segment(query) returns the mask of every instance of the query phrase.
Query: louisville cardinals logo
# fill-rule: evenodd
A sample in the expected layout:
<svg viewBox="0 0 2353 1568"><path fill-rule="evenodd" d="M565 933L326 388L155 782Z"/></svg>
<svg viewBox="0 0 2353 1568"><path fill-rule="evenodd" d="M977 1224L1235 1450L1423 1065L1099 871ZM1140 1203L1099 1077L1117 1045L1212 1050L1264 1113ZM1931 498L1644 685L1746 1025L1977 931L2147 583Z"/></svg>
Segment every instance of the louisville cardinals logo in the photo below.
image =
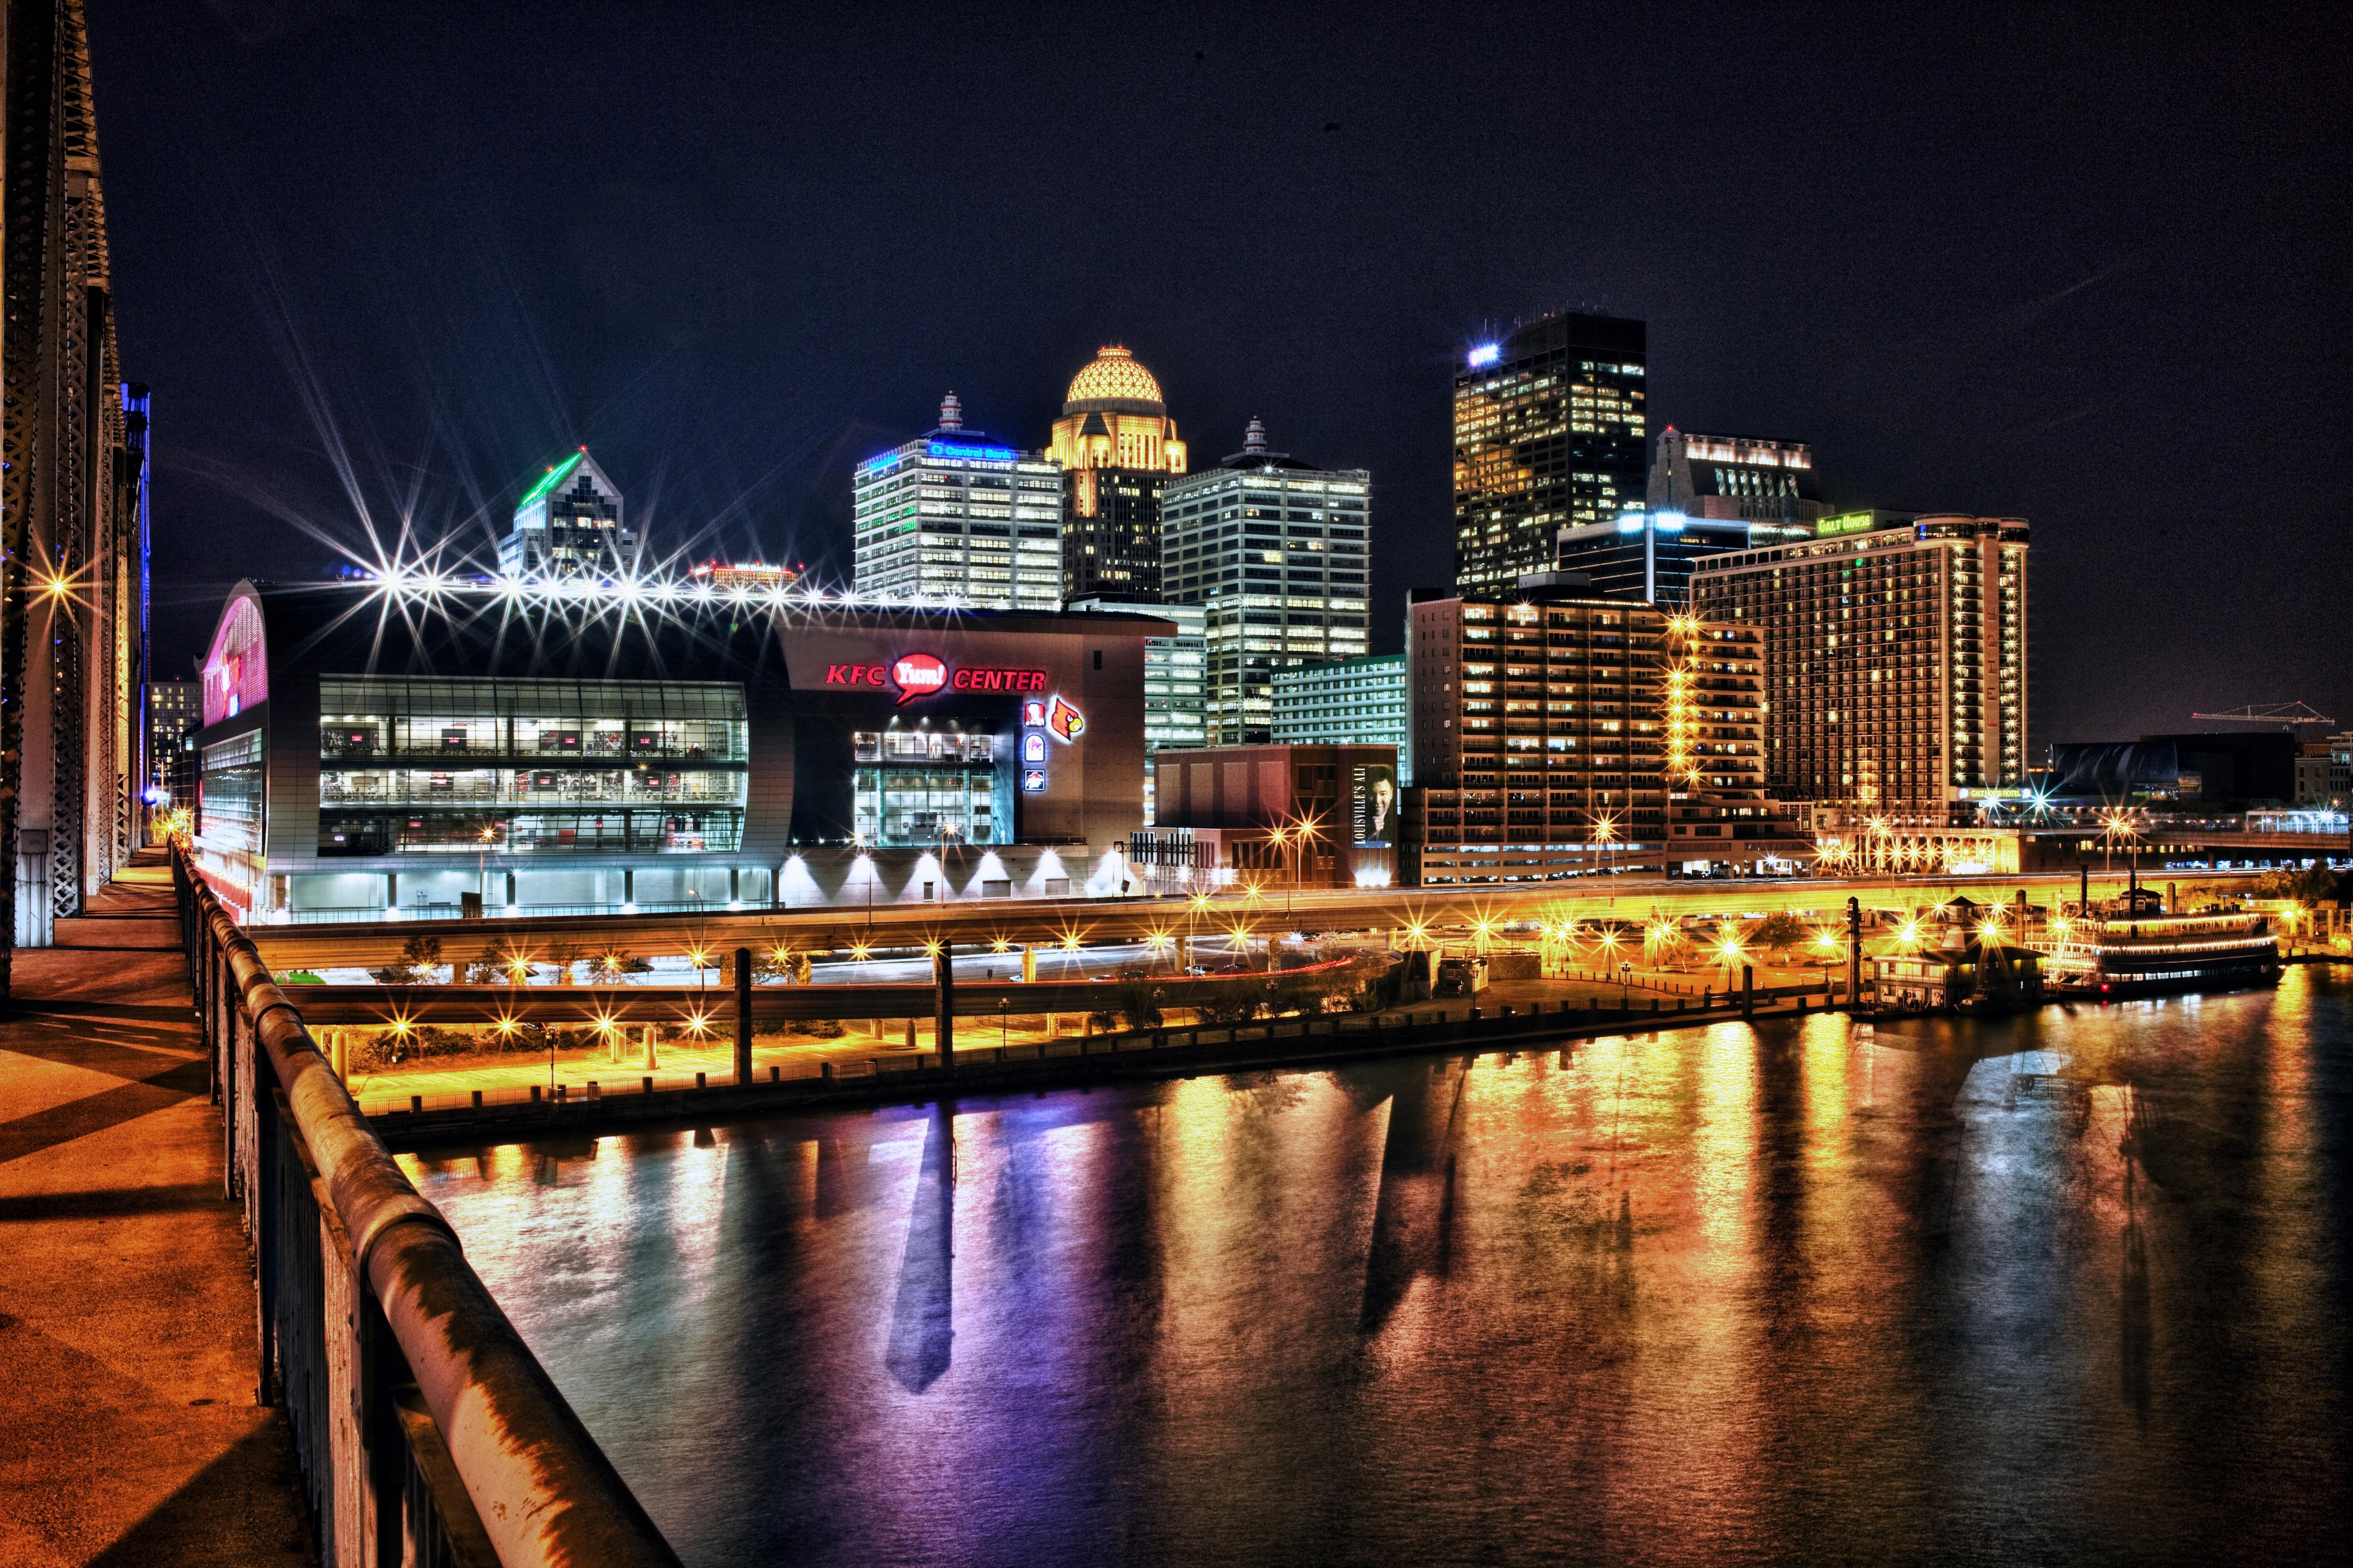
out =
<svg viewBox="0 0 2353 1568"><path fill-rule="evenodd" d="M1048 716L1047 727L1056 737L1066 743L1074 742L1084 730L1086 721L1080 710L1058 695L1052 699Z"/></svg>

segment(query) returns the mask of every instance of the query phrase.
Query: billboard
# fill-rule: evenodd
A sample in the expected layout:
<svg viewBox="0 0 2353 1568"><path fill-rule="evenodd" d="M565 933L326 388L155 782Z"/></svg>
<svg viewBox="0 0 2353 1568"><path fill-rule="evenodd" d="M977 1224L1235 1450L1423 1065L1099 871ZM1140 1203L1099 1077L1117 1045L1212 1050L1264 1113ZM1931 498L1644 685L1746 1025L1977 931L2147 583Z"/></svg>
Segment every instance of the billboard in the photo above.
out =
<svg viewBox="0 0 2353 1568"><path fill-rule="evenodd" d="M1361 763L1351 766L1351 842L1358 847L1390 847L1397 842L1399 803L1394 765Z"/></svg>

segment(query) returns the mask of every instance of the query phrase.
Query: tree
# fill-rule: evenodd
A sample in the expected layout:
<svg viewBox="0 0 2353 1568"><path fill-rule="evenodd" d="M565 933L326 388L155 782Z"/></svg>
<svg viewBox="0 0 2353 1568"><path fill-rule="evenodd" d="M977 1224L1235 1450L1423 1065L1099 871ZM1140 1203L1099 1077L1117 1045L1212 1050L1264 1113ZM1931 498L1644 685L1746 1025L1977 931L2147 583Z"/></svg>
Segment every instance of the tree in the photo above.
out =
<svg viewBox="0 0 2353 1568"><path fill-rule="evenodd" d="M1770 914L1755 923L1746 933L1746 944L1752 948L1779 953L1809 939L1810 933L1807 924L1795 914L1787 910Z"/></svg>
<svg viewBox="0 0 2353 1568"><path fill-rule="evenodd" d="M371 971L372 977L383 984L417 984L433 983L442 960L442 944L438 938L419 934L409 937L404 945L400 958L395 963Z"/></svg>
<svg viewBox="0 0 2353 1568"><path fill-rule="evenodd" d="M522 955L511 939L502 938L494 943L480 957L466 964L464 977L466 984L511 984L528 978L529 967Z"/></svg>
<svg viewBox="0 0 2353 1568"><path fill-rule="evenodd" d="M2321 866L2308 868L2268 871L2258 878L2255 889L2258 897L2286 900L2306 908L2325 902L2342 901L2340 874Z"/></svg>
<svg viewBox="0 0 2353 1568"><path fill-rule="evenodd" d="M1113 993L1113 1006L1124 1018L1126 1028L1136 1029L1158 1027L1163 1021L1159 993L1148 979L1139 977L1124 981Z"/></svg>

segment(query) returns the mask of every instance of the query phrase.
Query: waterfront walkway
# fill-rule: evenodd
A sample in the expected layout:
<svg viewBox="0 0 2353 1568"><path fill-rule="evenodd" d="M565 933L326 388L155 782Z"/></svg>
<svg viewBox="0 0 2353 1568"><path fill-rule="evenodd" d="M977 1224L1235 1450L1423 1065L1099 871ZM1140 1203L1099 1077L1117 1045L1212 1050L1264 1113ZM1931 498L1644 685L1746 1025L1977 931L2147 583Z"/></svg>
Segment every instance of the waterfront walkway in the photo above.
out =
<svg viewBox="0 0 2353 1568"><path fill-rule="evenodd" d="M250 1262L235 1206L223 1194L219 1113L210 1102L174 915L170 875L160 851L145 851L81 916L58 921L57 947L15 953L12 1010L0 1017L0 1563L10 1564L290 1564L314 1562L288 1427L280 1410L256 1407L257 1318Z"/></svg>

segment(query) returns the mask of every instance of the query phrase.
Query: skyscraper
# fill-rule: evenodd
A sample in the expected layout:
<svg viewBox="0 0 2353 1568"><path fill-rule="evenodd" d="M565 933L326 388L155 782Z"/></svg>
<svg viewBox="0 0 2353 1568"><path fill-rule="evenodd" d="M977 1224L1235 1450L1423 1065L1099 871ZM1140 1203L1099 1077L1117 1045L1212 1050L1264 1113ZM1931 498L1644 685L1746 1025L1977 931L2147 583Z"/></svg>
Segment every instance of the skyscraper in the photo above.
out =
<svg viewBox="0 0 2353 1568"><path fill-rule="evenodd" d="M554 467L522 497L513 514L511 531L499 544L499 572L509 577L608 578L635 574L639 566L640 546L637 534L624 524L622 495L583 447Z"/></svg>
<svg viewBox="0 0 2353 1568"><path fill-rule="evenodd" d="M1810 825L1799 822L1795 807L1769 796L1766 771L1764 637L1757 627L1736 621L1728 625L1679 613L1666 620L1663 717L1667 862L1691 872L1727 866L1746 873L1773 863L1790 868L1813 858Z"/></svg>
<svg viewBox="0 0 2353 1568"><path fill-rule="evenodd" d="M1563 527L1558 533L1557 569L1586 574L1596 595L1682 608L1687 605L1692 562L1710 555L1760 545L1812 538L1817 521L1829 513L1813 472L1810 450L1804 444L1756 438L1685 435L1670 427L1660 436L1656 459L1651 468L1644 507L1610 519Z"/></svg>
<svg viewBox="0 0 2353 1568"><path fill-rule="evenodd" d="M1726 553L1697 563L1693 574L1693 609L1707 622L1756 628L1764 636L1768 783L1778 795L1852 807L1873 819L1876 830L1942 826L1957 816L1975 818L1977 800L2022 782L2027 767L2027 523L2018 520L1933 515L1866 531Z"/></svg>
<svg viewBox="0 0 2353 1568"><path fill-rule="evenodd" d="M1143 603L1162 597L1158 493L1165 479L1186 472L1187 452L1155 378L1123 346L1108 345L1071 380L1047 455L1063 469L1063 596Z"/></svg>
<svg viewBox="0 0 2353 1568"><path fill-rule="evenodd" d="M1054 464L965 427L957 396L952 391L943 399L939 423L933 431L858 463L853 472L854 588L860 597L1027 610L1054 610L1061 598L1060 479Z"/></svg>
<svg viewBox="0 0 2353 1568"><path fill-rule="evenodd" d="M1469 350L1454 384L1456 588L1468 593L1508 590L1525 574L1553 569L1560 529L1614 522L1623 511L1641 509L1644 494L1646 331L1642 321L1565 313L1546 316Z"/></svg>
<svg viewBox="0 0 2353 1568"><path fill-rule="evenodd" d="M1214 468L1168 480L1161 494L1166 597L1172 604L1204 605L1208 642L1208 740L1212 746L1267 742L1272 731L1272 673L1278 668L1359 656L1366 652L1369 471L1324 469L1267 447L1263 426L1252 419L1242 449Z"/></svg>

